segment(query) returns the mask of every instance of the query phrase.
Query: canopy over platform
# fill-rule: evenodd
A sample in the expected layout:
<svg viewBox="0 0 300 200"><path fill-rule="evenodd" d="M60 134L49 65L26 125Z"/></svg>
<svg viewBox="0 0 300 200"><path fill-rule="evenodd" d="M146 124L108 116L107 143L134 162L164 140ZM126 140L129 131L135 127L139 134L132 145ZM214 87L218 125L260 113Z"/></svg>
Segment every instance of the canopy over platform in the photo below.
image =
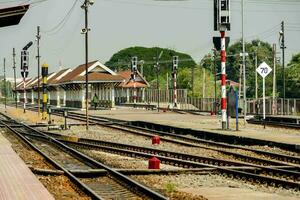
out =
<svg viewBox="0 0 300 200"><path fill-rule="evenodd" d="M3 27L15 25L19 24L20 21L29 8L29 4L27 5L23 5L11 7L5 8L0 8L0 27Z"/></svg>

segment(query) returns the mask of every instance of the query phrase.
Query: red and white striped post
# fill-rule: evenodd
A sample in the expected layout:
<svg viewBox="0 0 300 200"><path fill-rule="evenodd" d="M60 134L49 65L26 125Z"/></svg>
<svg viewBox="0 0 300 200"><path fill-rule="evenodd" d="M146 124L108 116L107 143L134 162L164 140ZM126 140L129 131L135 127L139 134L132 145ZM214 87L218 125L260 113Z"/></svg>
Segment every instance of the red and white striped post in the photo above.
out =
<svg viewBox="0 0 300 200"><path fill-rule="evenodd" d="M174 83L173 88L173 94L174 108L177 108L177 76L178 60L178 56L173 56L173 85Z"/></svg>
<svg viewBox="0 0 300 200"><path fill-rule="evenodd" d="M220 31L221 35L221 101L222 119L222 128L223 130L226 129L227 118L226 107L227 107L226 102L226 55L225 38L225 31Z"/></svg>
<svg viewBox="0 0 300 200"><path fill-rule="evenodd" d="M137 101L137 97L136 82L137 68L137 64L138 60L137 57L133 57L132 60L132 74L131 76L133 77L131 77L133 81L133 96L134 106L136 105Z"/></svg>
<svg viewBox="0 0 300 200"><path fill-rule="evenodd" d="M173 96L174 100L174 107L177 108L177 73L174 73L174 84L173 88L174 90L174 98Z"/></svg>

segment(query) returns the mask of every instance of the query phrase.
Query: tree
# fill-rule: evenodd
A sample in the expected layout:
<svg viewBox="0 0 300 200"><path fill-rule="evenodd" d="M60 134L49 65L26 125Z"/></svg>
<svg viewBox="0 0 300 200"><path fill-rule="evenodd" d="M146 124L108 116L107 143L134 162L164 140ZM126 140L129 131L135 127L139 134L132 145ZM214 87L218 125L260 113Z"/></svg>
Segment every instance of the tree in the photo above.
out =
<svg viewBox="0 0 300 200"><path fill-rule="evenodd" d="M160 59L160 78L166 82L166 77L167 73L171 74L172 68L172 56L179 56L179 71L182 69L195 67L193 66L197 65L190 55L175 51L170 49L164 48L155 47L151 48L141 47L132 47L121 50L113 55L105 64L113 69L118 71L125 70L130 70L131 63L131 59L133 56L137 56L139 61L144 60L143 71L144 75L147 79L149 83L155 83L156 77L156 70L154 67L155 61L155 57L163 51L162 57Z"/></svg>
<svg viewBox="0 0 300 200"><path fill-rule="evenodd" d="M291 98L300 98L300 53L294 55L291 60L288 64L285 72L286 76L286 97ZM280 90L281 93L282 90Z"/></svg>
<svg viewBox="0 0 300 200"><path fill-rule="evenodd" d="M273 58L272 49L271 45L265 42L258 40L254 40L246 44L246 52L249 54L246 58L246 77L247 93L247 97L255 97L255 75L256 71L255 62L255 56L257 53L257 59L258 65L263 62L266 62L272 69L273 63ZM242 51L242 45L241 41L237 41L228 47L227 50L226 69L227 79L232 81L239 82L240 68L241 63L242 65L242 58L239 56ZM213 70L213 60L212 54L207 54L201 61L202 64L206 69ZM272 75L269 75L266 79L266 95L271 95L272 91ZM258 74L258 93L262 95L262 79ZM218 52L216 62L217 66L217 70L220 74L221 69L220 64L220 57Z"/></svg>

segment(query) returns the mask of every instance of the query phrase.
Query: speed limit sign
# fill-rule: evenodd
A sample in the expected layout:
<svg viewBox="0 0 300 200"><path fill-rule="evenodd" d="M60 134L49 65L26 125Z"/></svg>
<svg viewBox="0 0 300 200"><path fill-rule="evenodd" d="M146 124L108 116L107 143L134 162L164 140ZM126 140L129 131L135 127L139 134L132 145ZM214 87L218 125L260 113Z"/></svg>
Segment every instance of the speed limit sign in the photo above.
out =
<svg viewBox="0 0 300 200"><path fill-rule="evenodd" d="M262 64L261 63L257 69L256 68L257 73L258 73L262 76L263 80L263 115L264 129L265 127L265 78L272 70L264 61Z"/></svg>
<svg viewBox="0 0 300 200"><path fill-rule="evenodd" d="M262 64L261 63L257 69L256 68L257 73L258 73L264 78L272 71L272 67L271 69L264 61Z"/></svg>

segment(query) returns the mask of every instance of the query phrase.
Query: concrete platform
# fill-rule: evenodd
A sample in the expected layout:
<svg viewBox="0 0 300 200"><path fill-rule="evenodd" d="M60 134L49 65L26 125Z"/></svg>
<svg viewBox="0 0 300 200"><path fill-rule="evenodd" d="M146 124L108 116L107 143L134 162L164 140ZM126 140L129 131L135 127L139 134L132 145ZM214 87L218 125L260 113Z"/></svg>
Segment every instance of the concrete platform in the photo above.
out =
<svg viewBox="0 0 300 200"><path fill-rule="evenodd" d="M30 170L19 156L15 152L11 147L11 145L0 133L0 162L1 160L0 169L0 199L7 200L55 200L52 196L48 191Z"/></svg>
<svg viewBox="0 0 300 200"><path fill-rule="evenodd" d="M209 200L295 200L299 199L295 197L282 196L280 195L263 192L250 190L250 189L239 188L219 187L202 187L204 188L199 188L195 189L191 188L183 189L182 191L195 194L201 195L205 197Z"/></svg>
<svg viewBox="0 0 300 200"><path fill-rule="evenodd" d="M240 136L245 137L290 144L296 145L300 145L300 134L299 130L271 127L266 126L266 129L259 125L248 124L244 125L243 119L239 119L239 131L235 131L235 119L230 119L230 130L221 130L221 121L220 117L216 116L206 116L187 114L180 114L172 112L165 112L149 111L141 109L125 108L120 108L116 110L110 110L108 111L104 110L90 111L89 113L92 115L97 115L110 118L132 121L143 121L168 125L184 128L189 128L197 130L202 130L220 133L220 134Z"/></svg>

